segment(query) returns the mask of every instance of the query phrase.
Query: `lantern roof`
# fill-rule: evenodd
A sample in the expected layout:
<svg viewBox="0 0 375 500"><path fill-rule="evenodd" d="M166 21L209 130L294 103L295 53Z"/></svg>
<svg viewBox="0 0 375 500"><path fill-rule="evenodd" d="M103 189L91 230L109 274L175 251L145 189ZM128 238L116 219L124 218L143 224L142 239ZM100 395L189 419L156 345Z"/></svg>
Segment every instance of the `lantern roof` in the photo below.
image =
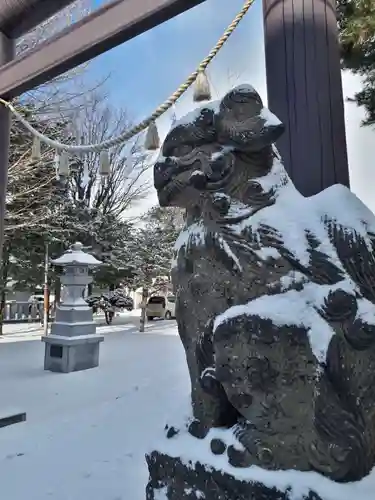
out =
<svg viewBox="0 0 375 500"><path fill-rule="evenodd" d="M94 267L102 265L103 263L90 254L83 251L84 246L81 242L77 242L72 245L70 249L66 251L63 255L58 258L50 261L52 264L62 266L77 266L81 265L89 267Z"/></svg>

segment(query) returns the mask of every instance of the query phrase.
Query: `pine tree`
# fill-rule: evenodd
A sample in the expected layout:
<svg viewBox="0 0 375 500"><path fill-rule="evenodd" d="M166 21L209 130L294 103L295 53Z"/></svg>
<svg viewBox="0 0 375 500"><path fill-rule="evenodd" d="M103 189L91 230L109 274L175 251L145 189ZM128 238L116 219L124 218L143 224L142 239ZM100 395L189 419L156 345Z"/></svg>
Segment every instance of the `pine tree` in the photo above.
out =
<svg viewBox="0 0 375 500"><path fill-rule="evenodd" d="M375 123L375 2L372 0L337 0L338 21L340 33L341 55L343 68L351 71L363 77L363 87L361 91L355 94L351 100L364 107L366 115L363 125L371 125Z"/></svg>
<svg viewBox="0 0 375 500"><path fill-rule="evenodd" d="M111 214L104 214L98 222L97 235L97 240L94 244L92 249L95 256L105 264L96 270L94 274L96 285L114 290L121 285L128 285L133 279L135 271L133 259L134 251L132 239L134 230L131 224L118 218Z"/></svg>
<svg viewBox="0 0 375 500"><path fill-rule="evenodd" d="M183 224L183 214L181 209L153 207L143 218L144 226L137 229L133 236L134 252L132 260L135 272L134 283L135 288L141 287L143 297L141 311L140 332L144 331L146 302L151 289L155 292L164 288L170 280L170 272L174 243Z"/></svg>
<svg viewBox="0 0 375 500"><path fill-rule="evenodd" d="M41 160L32 160L31 153L33 140L30 133L24 130L15 120L12 124L10 139L10 162L6 203L4 244L3 251L3 259L1 265L1 297L2 311L4 307L7 288L10 281L16 284L15 288L25 288L25 283L29 287L41 283L43 275L43 259L45 242L52 230L57 227L59 216L59 207L64 203L64 188L56 180L53 165L54 153L50 148L42 147ZM33 119L30 107L21 109L36 129L46 133L55 139L60 139L64 129L64 123L60 121L45 121L41 119Z"/></svg>
<svg viewBox="0 0 375 500"><path fill-rule="evenodd" d="M169 208L153 207L142 218L144 225L135 232L136 252L134 257L136 273L135 278L137 286L145 287L149 288L155 278L163 276L169 277L174 245L180 231L184 223L183 211L178 208Z"/></svg>

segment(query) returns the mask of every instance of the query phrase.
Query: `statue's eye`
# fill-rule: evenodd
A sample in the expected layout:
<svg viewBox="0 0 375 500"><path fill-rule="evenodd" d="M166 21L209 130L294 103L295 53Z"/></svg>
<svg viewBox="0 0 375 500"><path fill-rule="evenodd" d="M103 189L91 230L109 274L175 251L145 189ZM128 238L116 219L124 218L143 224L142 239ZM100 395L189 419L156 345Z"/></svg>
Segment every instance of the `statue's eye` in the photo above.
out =
<svg viewBox="0 0 375 500"><path fill-rule="evenodd" d="M180 154L182 155L186 155L191 153L194 149L194 146L186 144L182 146L181 146L180 150Z"/></svg>
<svg viewBox="0 0 375 500"><path fill-rule="evenodd" d="M212 171L216 172L220 172L222 169L226 167L227 160L223 155L219 155L221 156L217 156L212 162L211 160L211 165Z"/></svg>
<svg viewBox="0 0 375 500"><path fill-rule="evenodd" d="M174 156L179 157L184 156L189 154L194 150L194 146L187 144L182 144L180 145L175 147L170 151L169 156Z"/></svg>

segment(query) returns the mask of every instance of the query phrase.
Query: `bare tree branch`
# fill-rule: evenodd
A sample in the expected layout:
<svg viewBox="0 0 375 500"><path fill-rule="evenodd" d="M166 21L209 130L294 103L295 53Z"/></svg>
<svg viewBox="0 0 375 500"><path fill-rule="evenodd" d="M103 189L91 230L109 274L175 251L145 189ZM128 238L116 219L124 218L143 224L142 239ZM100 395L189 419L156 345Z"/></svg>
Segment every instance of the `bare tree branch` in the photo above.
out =
<svg viewBox="0 0 375 500"><path fill-rule="evenodd" d="M116 216L122 216L132 203L145 197L149 191L150 185L143 177L150 166L148 160L148 155L144 153L136 140L115 147L110 152L111 172L106 183L101 184L99 154L95 152L89 153L83 158L76 158L71 183L72 199L76 201L84 201L86 205L106 213L110 213ZM106 98L97 93L91 93L91 104L87 102L83 112L78 116L72 119L72 134L79 141L86 144L101 142L119 133L132 125L126 111L118 111L110 106Z"/></svg>

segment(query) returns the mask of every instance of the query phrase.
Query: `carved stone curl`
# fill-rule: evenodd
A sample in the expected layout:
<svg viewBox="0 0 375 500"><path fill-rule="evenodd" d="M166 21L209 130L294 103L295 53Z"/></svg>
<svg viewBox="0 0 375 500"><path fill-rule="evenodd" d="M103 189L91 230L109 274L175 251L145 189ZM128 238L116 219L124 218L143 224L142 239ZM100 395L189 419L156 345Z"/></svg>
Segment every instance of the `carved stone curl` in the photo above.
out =
<svg viewBox="0 0 375 500"><path fill-rule="evenodd" d="M212 427L227 427L244 447L242 453L226 445L222 451L234 466L256 465L269 470L316 471L337 482L359 481L370 472L375 462L375 216L344 186L334 186L311 198L304 198L294 187L273 144L283 132L284 126L263 104L259 95L252 87L244 85L234 89L219 102L201 107L176 125L167 136L154 170L154 180L161 206L181 206L187 210L186 226L176 243L172 276L177 298L176 311L179 333L185 349L191 379L194 428L202 439Z"/></svg>

